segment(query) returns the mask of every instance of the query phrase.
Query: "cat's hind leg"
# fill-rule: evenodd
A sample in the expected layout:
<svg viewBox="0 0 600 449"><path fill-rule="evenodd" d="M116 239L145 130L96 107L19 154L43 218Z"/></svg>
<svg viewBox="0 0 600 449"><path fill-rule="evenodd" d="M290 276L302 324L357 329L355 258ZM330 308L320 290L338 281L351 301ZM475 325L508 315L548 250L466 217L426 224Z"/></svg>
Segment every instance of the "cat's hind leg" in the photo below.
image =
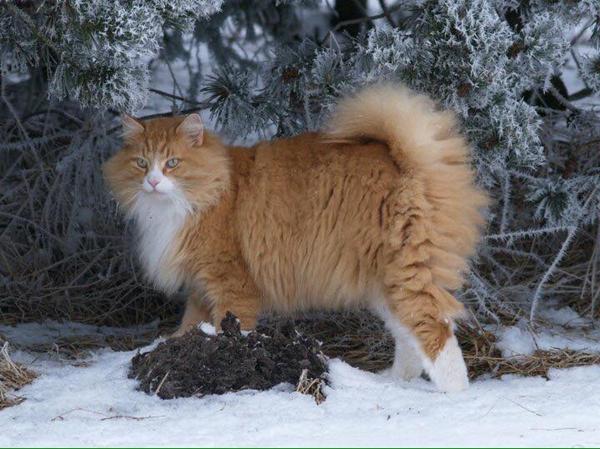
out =
<svg viewBox="0 0 600 449"><path fill-rule="evenodd" d="M394 340L395 347L393 365L386 373L395 378L399 378L408 381L421 375L423 371L422 355L421 355L418 347L418 343L408 328L401 323L390 311L386 304L381 304L372 310L384 323L386 328L391 334Z"/></svg>
<svg viewBox="0 0 600 449"><path fill-rule="evenodd" d="M396 320L397 324L389 326L400 336L405 331L408 335L402 339L395 336L396 341L404 342L401 346L397 346L397 351L404 351L408 348L414 350L406 352L404 357L395 358L394 367L401 376L408 377L413 376L423 368L438 389L445 392L459 391L468 388L468 379L466 366L459 346L453 331L453 324L450 318L445 317L440 313L435 304L427 295L417 295L409 297L395 297L399 300L389 302L391 315L390 320ZM416 360L420 360L420 365Z"/></svg>
<svg viewBox="0 0 600 449"><path fill-rule="evenodd" d="M401 325L408 329L416 342L423 366L432 381L440 390L449 392L465 389L468 385L467 371L461 350L454 335L454 320L466 315L464 307L450 292L459 288L463 282L462 274L467 268L467 256L472 253L475 240L478 235L477 220L472 216L462 216L459 209L451 207L453 203L444 202L444 189L452 188L441 184L438 191L424 181L430 180L422 177L417 169L414 179L393 197L391 207L394 211L387 244L382 292L391 313Z"/></svg>

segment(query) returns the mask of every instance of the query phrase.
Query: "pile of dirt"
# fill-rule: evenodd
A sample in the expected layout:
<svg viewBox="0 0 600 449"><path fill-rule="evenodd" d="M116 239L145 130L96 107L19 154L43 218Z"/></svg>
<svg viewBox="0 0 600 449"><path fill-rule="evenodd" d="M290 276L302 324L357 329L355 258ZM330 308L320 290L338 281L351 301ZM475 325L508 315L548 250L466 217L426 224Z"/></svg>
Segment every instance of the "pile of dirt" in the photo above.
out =
<svg viewBox="0 0 600 449"><path fill-rule="evenodd" d="M155 394L164 399L212 394L220 394L248 389L265 390L284 382L290 383L297 386L297 391L313 395L318 403L324 399L322 388L327 368L326 360L316 339L299 334L292 321L285 321L269 327L260 326L254 331L243 334L240 330L239 321L229 312L221 324L222 332L216 335L207 334L200 329L195 329L178 338L171 339L158 345L153 351L137 354L132 360L129 377L139 380L138 389L150 394Z"/></svg>

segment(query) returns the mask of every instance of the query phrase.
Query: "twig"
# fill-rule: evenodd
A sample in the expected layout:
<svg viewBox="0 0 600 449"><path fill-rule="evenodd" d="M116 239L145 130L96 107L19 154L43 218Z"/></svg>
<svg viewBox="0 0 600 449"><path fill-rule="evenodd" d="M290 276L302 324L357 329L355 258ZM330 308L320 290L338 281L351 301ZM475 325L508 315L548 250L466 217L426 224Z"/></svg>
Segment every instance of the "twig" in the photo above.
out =
<svg viewBox="0 0 600 449"><path fill-rule="evenodd" d="M350 25L362 23L379 19L387 17L392 13L400 9L404 5L401 3L399 3L387 9L388 10L381 13L375 15L362 17L363 18L350 19L337 23L335 27L329 33L333 33L337 31L341 28Z"/></svg>
<svg viewBox="0 0 600 449"><path fill-rule="evenodd" d="M509 401L526 411L540 417L543 417L543 415L522 405L517 402L512 400L509 398L507 398Z"/></svg>
<svg viewBox="0 0 600 449"><path fill-rule="evenodd" d="M188 114L210 108L210 103L206 102L204 103L198 103L199 106L179 111L178 110L178 114ZM148 119L162 117L167 117L175 115L174 112L166 112L160 113L151 114L139 117L141 119Z"/></svg>
<svg viewBox="0 0 600 449"><path fill-rule="evenodd" d="M168 58L166 58L165 61L173 82L173 90L177 89L182 96L183 92L177 80L174 72Z"/></svg>
<svg viewBox="0 0 600 449"><path fill-rule="evenodd" d="M62 110L57 109L53 108L49 108L47 109L42 109L25 115L21 118L24 122L33 117L50 113L58 114L74 122L80 126L84 123L82 120Z"/></svg>
<svg viewBox="0 0 600 449"><path fill-rule="evenodd" d="M510 198L511 189L510 176L510 172L507 171L503 179L502 192L503 201L501 217L500 226L500 234L505 233L508 222L508 218Z"/></svg>
<svg viewBox="0 0 600 449"><path fill-rule="evenodd" d="M541 296L543 287L554 273L557 266L564 257L568 248L578 229L577 225L570 227L570 228L566 238L549 268L547 269L535 290L532 301L530 312L530 322L534 321L536 309Z"/></svg>
<svg viewBox="0 0 600 449"><path fill-rule="evenodd" d="M143 120L164 117L171 117L177 114L183 115L192 113L207 109L211 106L209 102L197 103L199 106L175 112L174 111L159 113L150 114L142 116L137 117L138 119ZM107 130L107 134L111 134L120 129L121 129L121 125L117 125Z"/></svg>
<svg viewBox="0 0 600 449"><path fill-rule="evenodd" d="M16 220L21 221L30 225L41 231L53 239L59 244L64 245L64 243L61 239L50 232L37 223L33 221L23 217L17 216L16 215L0 211L0 216L2 216Z"/></svg>
<svg viewBox="0 0 600 449"><path fill-rule="evenodd" d="M383 18L390 17L390 14L398 10L403 6L402 2L388 8L387 11L374 15L354 19L350 19L339 22L330 30L328 32L324 39L320 42L320 46L331 36L341 28L351 25L372 21Z"/></svg>
<svg viewBox="0 0 600 449"><path fill-rule="evenodd" d="M26 140L28 145L29 146L34 157L39 164L42 164L37 150L33 144L29 135L18 116L17 111L16 111L6 95L5 86L5 78L4 74L0 74L0 95L7 108L11 114L18 128L23 136Z"/></svg>
<svg viewBox="0 0 600 449"><path fill-rule="evenodd" d="M576 112L580 110L575 106L557 90L554 86L550 85L549 84L548 89L559 102L559 103L567 109L571 111Z"/></svg>
<svg viewBox="0 0 600 449"><path fill-rule="evenodd" d="M594 196L598 188L597 186L589 195L579 215L572 226L569 227L569 232L557 254L549 268L547 269L535 290L532 301L529 320L533 323L538 303L541 296L543 287L554 273L558 264L559 264L566 254L566 252L570 245L576 233L579 228L579 224L584 213Z"/></svg>
<svg viewBox="0 0 600 449"><path fill-rule="evenodd" d="M588 97L594 93L594 92L591 88L587 87L585 87L574 93L570 95L569 94L568 100L571 101L576 101Z"/></svg>
<svg viewBox="0 0 600 449"><path fill-rule="evenodd" d="M159 392L163 385L170 373L170 370L168 370L157 387L154 393L156 394L154 395L158 395Z"/></svg>
<svg viewBox="0 0 600 449"><path fill-rule="evenodd" d="M595 284L597 267L600 256L599 250L600 248L600 224L597 228L597 231L594 248L588 269L586 273L586 279L588 278L588 274L590 274L591 281L590 282L590 291L592 298L590 309L590 314L593 322L594 320L597 300L600 295L600 287L596 291L596 286ZM584 285L582 289L582 298L586 283L584 279ZM590 272L590 267L591 269L591 275Z"/></svg>
<svg viewBox="0 0 600 449"><path fill-rule="evenodd" d="M91 269L106 252L109 248L110 250L110 245L106 245L108 246L103 247L99 253L94 257L92 259L76 276L74 276L70 283L69 283L67 287L72 287L87 271Z"/></svg>
<svg viewBox="0 0 600 449"><path fill-rule="evenodd" d="M572 46L576 45L581 38L590 26L592 26L596 20L597 19L593 18L588 21L576 35L571 39L570 44Z"/></svg>
<svg viewBox="0 0 600 449"><path fill-rule="evenodd" d="M116 415L112 416L109 416L101 419L100 421L103 421L117 419L122 419L140 421L150 419L162 418L164 416L153 416L153 415L137 417L138 416L120 415Z"/></svg>
<svg viewBox="0 0 600 449"><path fill-rule="evenodd" d="M127 415L109 415L105 413L93 410L77 407L61 414L51 419L51 421L60 421L64 420L64 416L74 412L79 411L90 413L95 415L104 416L99 420L102 421L116 419L126 419L139 421L147 419L159 418L163 416L145 416L139 417Z"/></svg>
<svg viewBox="0 0 600 449"><path fill-rule="evenodd" d="M388 22L392 27L396 27L397 25L393 19L392 20L391 14L387 5L384 0L379 0L379 4Z"/></svg>
<svg viewBox="0 0 600 449"><path fill-rule="evenodd" d="M178 100L189 104L198 105L203 105L204 103L193 100L180 96L159 90L160 89L150 88L149 91L156 94L169 98Z"/></svg>
<svg viewBox="0 0 600 449"><path fill-rule="evenodd" d="M565 230L569 229L569 226L549 226L549 227L537 229L517 231L495 234L491 234L484 236L484 240L509 240L517 238L521 238L532 237L536 235L551 234L556 232Z"/></svg>

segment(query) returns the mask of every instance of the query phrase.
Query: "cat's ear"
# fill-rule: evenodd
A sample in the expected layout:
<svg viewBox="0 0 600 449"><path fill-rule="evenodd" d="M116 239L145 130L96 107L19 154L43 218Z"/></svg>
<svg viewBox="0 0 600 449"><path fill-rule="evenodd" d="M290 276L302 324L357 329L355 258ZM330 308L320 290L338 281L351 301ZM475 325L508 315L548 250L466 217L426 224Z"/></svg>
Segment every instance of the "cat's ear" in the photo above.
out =
<svg viewBox="0 0 600 449"><path fill-rule="evenodd" d="M204 126L200 115L194 113L188 115L179 125L176 130L177 134L181 136L185 137L191 141L193 145L201 145L203 142Z"/></svg>
<svg viewBox="0 0 600 449"><path fill-rule="evenodd" d="M129 139L143 133L145 129L142 123L133 117L127 114L122 114L121 119L122 120L123 136L125 139Z"/></svg>

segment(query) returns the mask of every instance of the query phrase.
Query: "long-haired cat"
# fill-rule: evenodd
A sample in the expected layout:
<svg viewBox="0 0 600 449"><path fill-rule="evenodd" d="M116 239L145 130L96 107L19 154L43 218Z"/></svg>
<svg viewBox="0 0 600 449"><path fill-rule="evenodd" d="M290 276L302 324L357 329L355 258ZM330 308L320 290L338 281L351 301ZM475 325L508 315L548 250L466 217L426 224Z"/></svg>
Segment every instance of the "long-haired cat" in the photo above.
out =
<svg viewBox="0 0 600 449"><path fill-rule="evenodd" d="M211 320L217 325L228 310L239 318L244 329L253 327L261 311L289 312L308 309L338 309L346 307L368 307L383 319L396 340L396 350L392 373L406 380L426 372L441 391L460 390L468 385L466 368L453 331L454 320L463 314L463 307L450 292L460 287L468 256L473 253L483 222L481 211L488 198L474 186L466 140L457 133L454 114L439 110L431 100L397 85L372 86L340 102L325 131L259 143L250 148L227 146L205 129L198 114L141 121L124 116L124 147L104 165L105 175L118 202L138 226L140 260L150 281L168 293L184 286L190 294L179 335L202 320Z"/></svg>

